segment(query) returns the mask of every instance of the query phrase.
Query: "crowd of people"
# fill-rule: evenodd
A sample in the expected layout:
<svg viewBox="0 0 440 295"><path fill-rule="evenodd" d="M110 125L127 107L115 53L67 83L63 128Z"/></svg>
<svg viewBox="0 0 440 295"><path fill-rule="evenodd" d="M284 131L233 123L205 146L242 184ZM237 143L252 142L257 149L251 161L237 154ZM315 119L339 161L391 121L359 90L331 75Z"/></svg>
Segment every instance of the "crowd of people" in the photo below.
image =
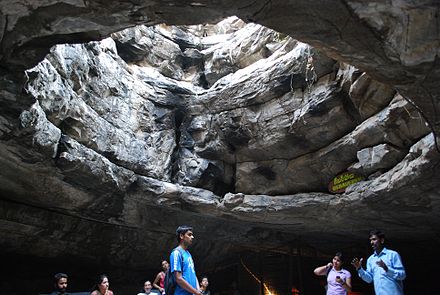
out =
<svg viewBox="0 0 440 295"><path fill-rule="evenodd" d="M167 291L171 292L166 288L167 273L172 276L176 283L172 292L176 295L210 295L208 278L204 276L198 280L193 259L188 249L193 244L194 234L191 226L179 226L176 231L178 246L171 251L169 264L166 260L161 262L162 269L157 275L152 284L148 279L144 284L142 290L136 295L165 295ZM374 253L367 259L365 270L362 265L363 259L354 258L351 263L356 270L359 277L367 283L373 283L375 295L403 295L403 281L406 276L405 268L398 253L385 247L385 236L383 232L376 230L370 232L369 239ZM344 259L343 254L339 252L334 255L332 261L315 269L314 274L327 277L326 295L346 295L352 290L351 273L342 267ZM114 295L109 288L109 280L107 275L101 274L98 278L90 295ZM54 291L49 295L67 295L68 276L62 272L54 275Z"/></svg>
<svg viewBox="0 0 440 295"><path fill-rule="evenodd" d="M206 276L201 277L200 284L195 271L194 262L188 248L193 244L194 235L192 227L188 226L179 226L176 231L177 241L179 245L171 251L170 259L171 265L165 260L161 262L162 269L157 275L152 284L149 280L145 281L142 289L137 295L165 295L165 278L169 268L171 267L171 272L175 279L176 284L174 292L174 295L185 295L189 294L206 295L210 295L208 288L209 282ZM113 292L108 288L110 287L108 275L100 274L90 294L91 295L113 295ZM68 281L68 275L63 273L58 273L54 275L54 291L48 295L70 295L67 291Z"/></svg>

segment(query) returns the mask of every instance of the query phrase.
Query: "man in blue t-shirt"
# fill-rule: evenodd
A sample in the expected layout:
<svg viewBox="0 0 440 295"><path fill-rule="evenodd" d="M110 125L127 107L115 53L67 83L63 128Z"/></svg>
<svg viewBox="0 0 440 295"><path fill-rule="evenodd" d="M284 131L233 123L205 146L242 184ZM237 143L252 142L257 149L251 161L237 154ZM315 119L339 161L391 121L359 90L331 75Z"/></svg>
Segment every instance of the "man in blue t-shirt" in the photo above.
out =
<svg viewBox="0 0 440 295"><path fill-rule="evenodd" d="M192 243L194 238L194 235L190 226L179 226L176 231L176 237L180 245L173 250L170 256L170 264L171 272L175 277L177 284L174 295L189 295L193 294L197 295L202 294L199 286L192 257L188 250L187 250Z"/></svg>

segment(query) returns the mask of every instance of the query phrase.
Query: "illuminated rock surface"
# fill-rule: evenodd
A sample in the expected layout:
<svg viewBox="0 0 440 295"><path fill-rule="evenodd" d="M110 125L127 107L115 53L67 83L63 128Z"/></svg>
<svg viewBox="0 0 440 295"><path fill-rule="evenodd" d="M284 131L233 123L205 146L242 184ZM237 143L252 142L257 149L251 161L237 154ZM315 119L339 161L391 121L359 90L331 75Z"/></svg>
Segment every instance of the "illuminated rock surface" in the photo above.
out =
<svg viewBox="0 0 440 295"><path fill-rule="evenodd" d="M439 69L437 60L439 45L436 1L383 3L355 1L296 1L294 5L284 1L241 3L230 1L210 2L168 1L142 3L138 1L10 1L0 3L1 48L0 145L0 237L3 253L55 259L67 253L73 259L110 265L125 265L131 269L154 269L173 244L175 227L180 223L194 224L199 241L192 252L203 258L205 271L249 248L274 247L287 253L290 245L300 237L302 242L322 250L336 249L347 243L364 243L366 234L371 227L384 228L394 240L401 242L430 240L438 244L439 212L439 154L431 128L439 130ZM328 194L327 186L335 176L347 170L363 174L367 179L349 187L345 194ZM233 17L209 26L229 15L236 15L249 24Z"/></svg>

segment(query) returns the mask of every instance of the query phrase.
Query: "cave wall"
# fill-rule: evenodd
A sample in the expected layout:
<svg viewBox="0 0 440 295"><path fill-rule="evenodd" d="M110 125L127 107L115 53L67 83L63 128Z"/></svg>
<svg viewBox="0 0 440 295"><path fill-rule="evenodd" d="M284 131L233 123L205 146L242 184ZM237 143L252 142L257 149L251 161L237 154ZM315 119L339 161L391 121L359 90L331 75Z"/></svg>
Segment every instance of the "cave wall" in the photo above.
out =
<svg viewBox="0 0 440 295"><path fill-rule="evenodd" d="M346 241L361 243L370 227L383 227L392 239L404 245L411 240L430 240L438 244L438 149L436 142L438 99L437 71L438 37L437 7L434 1L365 4L357 1L269 2L253 2L250 6L224 1L214 4L164 1L139 3L90 1L48 2L1 2L1 98L0 103L2 248L4 254L24 255L56 261L66 253L83 264L112 266L129 264L131 270L152 269L165 254L157 249L170 249L174 243L173 232L179 223L194 223L202 241L193 251L204 261L202 270L213 270L219 264L244 250L276 247L284 250L300 236L304 243L320 249L342 247ZM326 185L336 174L347 169L363 175L366 179L339 195L328 194ZM236 19L214 24L228 15L236 15L246 22ZM198 24L208 22L213 24L177 27L157 24ZM264 24L277 32L251 23ZM124 30L119 30L137 24L147 24Z"/></svg>

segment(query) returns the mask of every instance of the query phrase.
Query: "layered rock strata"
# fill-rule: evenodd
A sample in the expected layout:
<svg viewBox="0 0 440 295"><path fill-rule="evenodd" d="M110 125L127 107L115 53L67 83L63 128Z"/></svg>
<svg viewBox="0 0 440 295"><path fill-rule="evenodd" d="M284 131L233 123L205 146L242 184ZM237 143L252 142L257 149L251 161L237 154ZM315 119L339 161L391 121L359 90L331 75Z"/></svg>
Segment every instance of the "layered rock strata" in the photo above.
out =
<svg viewBox="0 0 440 295"><path fill-rule="evenodd" d="M438 38L434 23L436 10L433 2L426 1L423 6L404 2L390 4L350 2L320 5L299 2L295 8L284 2L260 3L239 10L236 3L222 3L220 8L206 3L169 2L161 6L126 3L77 2L36 4L31 2L2 4L2 91L0 121L1 179L3 244L7 250L41 256L55 256L67 251L77 257L112 257L115 264L131 263L148 249L163 249L172 244L174 227L179 223L194 223L206 240L195 249L202 255L215 250L219 255L206 260L206 268L259 238L262 247L270 245L285 247L300 234L306 242L319 247L331 240L336 231L359 241L370 227L386 225L396 239L437 238L439 195L437 186L439 155L434 132L437 127L438 93L436 61ZM52 44L100 39L119 29L138 23L155 23L165 20L176 24L216 19L233 13L278 29L281 33L233 18L218 24L193 27L139 26L116 33L102 41L80 44L58 45L40 62ZM326 187L333 177L347 169L365 175L366 180L352 186L342 195L329 194ZM138 266L154 264L161 258L156 252ZM96 238L101 235L112 239L112 248ZM425 40L416 37L419 30L432 33ZM314 48L291 38L283 32L310 43ZM207 14L185 13L186 9L198 10ZM208 238L212 232L216 232L217 244ZM58 242L50 244L45 241L56 237ZM30 250L26 246L30 241L36 246Z"/></svg>

